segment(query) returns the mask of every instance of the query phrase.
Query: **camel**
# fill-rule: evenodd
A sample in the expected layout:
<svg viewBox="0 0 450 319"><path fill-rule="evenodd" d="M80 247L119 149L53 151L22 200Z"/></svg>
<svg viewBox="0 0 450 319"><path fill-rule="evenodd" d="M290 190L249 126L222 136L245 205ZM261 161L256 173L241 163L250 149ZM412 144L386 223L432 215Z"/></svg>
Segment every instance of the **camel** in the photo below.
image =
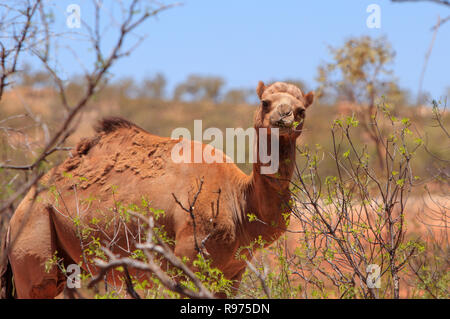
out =
<svg viewBox="0 0 450 319"><path fill-rule="evenodd" d="M57 266L46 270L45 264L56 253L64 260L64 264L80 263L85 270L89 265L83 262L79 233L74 221L77 216L82 223L89 225L96 218L98 227L102 227L102 231L95 234L102 241L115 237L116 246L127 247L131 241L122 227L116 235L107 219L114 214L114 206L119 202L125 206L141 203L144 197L151 207L165 211L155 223L163 226L168 236L174 239L173 251L177 257L186 257L192 262L198 254L195 237L202 242L214 266L221 270L226 278L233 281L236 289L246 268L245 261L236 257L239 248L248 245L260 236L268 246L286 231L289 214L288 203L290 199L289 187L294 168L296 148L296 141L302 130L306 109L313 103L314 93L305 94L294 85L282 82L276 82L267 86L260 80L256 92L261 102L255 113L254 128L265 128L268 135L274 127L279 129L279 168L276 174L261 174L262 163L257 158L250 175L245 174L233 163L173 163L170 154L171 150L179 140L152 135L136 125L122 118L105 118L98 123L95 137L82 139L63 163L49 171L40 182L49 187L33 201L36 187L32 188L19 205L11 219L5 244L8 254L1 275L4 294L9 290L13 276L16 298L53 298L63 291L66 281ZM193 202L193 196L197 196L195 204L196 234L193 230L193 220L180 204L187 205ZM132 230L138 227L132 219L127 227ZM127 253L117 248L114 253L122 256ZM198 192L200 178L202 182L201 192ZM250 220L249 214L256 216L256 220ZM91 271L96 271L95 266L91 265Z"/></svg>

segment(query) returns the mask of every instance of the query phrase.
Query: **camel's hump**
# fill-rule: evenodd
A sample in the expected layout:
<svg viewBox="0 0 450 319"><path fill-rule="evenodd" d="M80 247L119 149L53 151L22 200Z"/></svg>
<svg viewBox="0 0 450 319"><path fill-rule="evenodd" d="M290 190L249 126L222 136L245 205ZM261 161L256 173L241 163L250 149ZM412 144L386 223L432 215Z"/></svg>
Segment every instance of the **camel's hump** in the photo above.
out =
<svg viewBox="0 0 450 319"><path fill-rule="evenodd" d="M83 138L80 140L75 148L75 153L71 154L74 156L76 154L80 155L84 155L88 153L92 148L98 144L100 140L102 135L108 135L122 128L130 129L134 128L144 132L149 133L137 125L123 118L119 117L109 116L111 117L105 117L98 121L94 126L94 130L96 131L97 135L93 137L89 138Z"/></svg>
<svg viewBox="0 0 450 319"><path fill-rule="evenodd" d="M137 128L141 130L146 131L135 124L125 119L124 118L111 116L112 117L105 117L98 121L94 128L97 133L108 133L106 134L116 131L117 129L124 128Z"/></svg>

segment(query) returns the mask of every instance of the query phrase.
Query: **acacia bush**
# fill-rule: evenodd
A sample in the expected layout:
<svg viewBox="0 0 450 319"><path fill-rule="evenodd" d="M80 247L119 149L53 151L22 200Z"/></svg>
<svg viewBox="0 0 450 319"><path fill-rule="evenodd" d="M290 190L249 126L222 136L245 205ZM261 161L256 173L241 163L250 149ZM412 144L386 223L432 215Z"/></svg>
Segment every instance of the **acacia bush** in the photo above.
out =
<svg viewBox="0 0 450 319"><path fill-rule="evenodd" d="M428 176L415 175L414 166L419 151L430 148L419 132L413 132L414 125L409 118L397 118L386 103L380 103L370 124L377 133L386 154L382 171L375 164L367 145L356 143L354 137L360 122L354 115L336 119L330 128L331 149L325 149L319 145L312 148L307 146L298 147L299 159L292 184L292 201L287 203L291 211L291 226L287 234L275 244L258 255L256 268L266 281L266 289L258 285L254 274L247 272L241 288L242 296L251 295L260 297L267 294L265 290L270 289L272 297L288 298L292 297L315 298L387 298L412 297L449 298L449 254L447 221L448 209L448 158L429 154L435 158L435 166L431 167ZM413 211L420 209L407 204L410 197L430 196L436 206L423 209L421 221L429 226L428 233L408 233L408 223L414 221ZM434 102L433 115L436 124L441 130L441 149L448 150L449 138L436 102ZM335 175L322 175L319 168L325 157L330 157L335 164ZM437 201L439 187L443 201ZM426 219L423 213L434 215ZM418 188L429 190L422 193ZM436 188L432 193L429 187Z"/></svg>

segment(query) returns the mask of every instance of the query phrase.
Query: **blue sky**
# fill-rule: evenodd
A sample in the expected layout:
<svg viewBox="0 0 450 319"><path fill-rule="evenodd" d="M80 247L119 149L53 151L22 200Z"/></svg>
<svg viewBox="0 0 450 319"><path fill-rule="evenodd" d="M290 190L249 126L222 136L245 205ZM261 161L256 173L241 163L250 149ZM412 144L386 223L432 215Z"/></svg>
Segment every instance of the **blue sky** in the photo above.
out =
<svg viewBox="0 0 450 319"><path fill-rule="evenodd" d="M313 89L318 85L315 81L318 65L329 60L328 45L338 46L351 36L369 35L376 37L385 35L396 52L395 64L391 65L401 86L416 94L424 58L432 37L431 27L435 24L438 14L442 18L450 15L450 10L443 6L425 2L409 3L392 3L388 1L346 0L342 1L324 0L306 1L226 0L181 0L183 5L161 13L158 18L147 22L136 31L140 34L147 34L147 38L130 56L121 60L111 71L116 77L131 76L138 81L157 72L165 73L169 83L169 89L192 73L223 76L229 88L254 88L259 80L286 79L302 79ZM441 97L450 85L450 21L439 30L422 87L434 97ZM93 15L91 2L84 0L58 0L54 12L63 11L59 28L64 29L65 7L71 3L80 4L82 19L89 20ZM373 3L381 6L381 29L370 29L366 26L367 6ZM68 74L80 73L80 68L71 53L61 50L58 57ZM77 42L70 45L76 52L80 61L88 61L93 54L83 43ZM108 47L113 36L105 35L103 46ZM104 0L107 9L109 1Z"/></svg>

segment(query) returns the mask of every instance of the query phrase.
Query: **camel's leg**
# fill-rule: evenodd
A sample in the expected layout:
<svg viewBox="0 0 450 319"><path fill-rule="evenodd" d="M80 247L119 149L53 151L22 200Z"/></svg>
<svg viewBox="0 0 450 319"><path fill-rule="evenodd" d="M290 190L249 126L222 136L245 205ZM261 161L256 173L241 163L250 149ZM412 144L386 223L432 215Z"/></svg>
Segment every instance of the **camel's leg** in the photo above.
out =
<svg viewBox="0 0 450 319"><path fill-rule="evenodd" d="M50 215L50 211L41 205L36 203L31 212L25 200L17 210L10 222L11 232L11 244L9 256L14 278L14 283L18 298L54 298L61 292L65 285L64 276L57 266L53 265L47 272L45 265L54 255L56 251L56 243L55 232Z"/></svg>
<svg viewBox="0 0 450 319"><path fill-rule="evenodd" d="M177 235L175 240L176 244L175 243L174 253L178 258L182 259L183 257L187 257L188 259L188 265L190 265L190 268L194 268L192 264L197 258L198 250L197 252L195 243L194 239L194 236L191 234L180 234L178 235ZM200 245L200 243L197 244Z"/></svg>

